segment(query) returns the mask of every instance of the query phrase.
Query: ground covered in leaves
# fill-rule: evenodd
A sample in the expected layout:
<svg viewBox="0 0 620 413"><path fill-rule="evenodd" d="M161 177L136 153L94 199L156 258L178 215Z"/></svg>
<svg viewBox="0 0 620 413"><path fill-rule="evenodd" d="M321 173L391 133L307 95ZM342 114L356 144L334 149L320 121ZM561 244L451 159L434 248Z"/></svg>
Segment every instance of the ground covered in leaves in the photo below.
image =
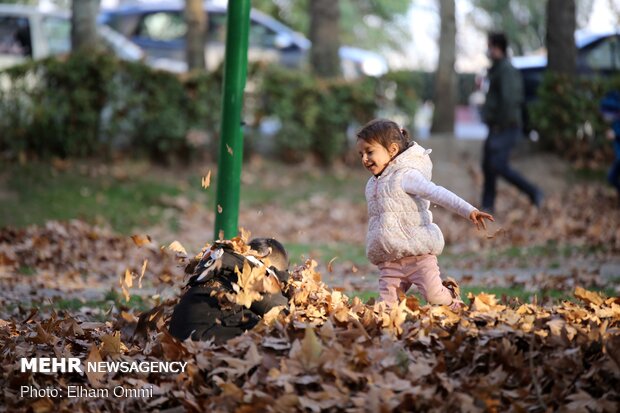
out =
<svg viewBox="0 0 620 413"><path fill-rule="evenodd" d="M377 289L376 271L362 255L367 220L363 195L364 171L343 168L321 171L309 164L286 169L263 162L252 162L243 169L243 199L254 199L241 208L240 224L259 236L275 236L292 251L293 275L289 286L290 312L270 315L252 331L221 346L210 343L178 342L167 333L166 322L186 280L178 256L180 248L166 248L176 238L194 255L213 232L213 210L204 200L212 200L213 188L199 188L204 198L185 197L186 187L167 195L156 189L147 203L155 202L163 217L175 217L175 228L162 224L124 232L151 235L120 235L117 231L79 221L48 221L38 226L0 229L0 411L73 412L120 411L239 411L451 411L614 412L620 410L620 210L613 192L601 182L565 182L553 173L553 162L538 162L542 170L520 169L538 175L547 195L542 209L536 210L516 191L501 185L495 225L487 231L475 231L467 221L437 207L432 211L446 238L447 249L439 258L443 276L454 276L463 287L474 286L483 291L462 297L467 305L459 315L443 307L421 306L413 293L393 311L353 295ZM20 372L20 357L77 357L84 361L188 361L184 374L49 374ZM23 384L41 389L82 385L86 388L153 388L153 398L21 398L18 391ZM478 196L481 178L474 168L465 168L462 153L454 152L451 159L435 160L436 181L473 202ZM107 200L107 195L84 185L79 197ZM508 295L501 297L487 293L494 287L508 287ZM529 299L516 299L513 291L530 291ZM551 290L562 293L560 300L542 296ZM449 154L451 144L436 153Z"/></svg>
<svg viewBox="0 0 620 413"><path fill-rule="evenodd" d="M2 292L0 307L0 409L7 411L225 411L466 411L577 411L616 412L620 406L620 300L576 286L571 289L575 300L543 306L511 299L500 301L495 296L482 293L465 298L467 306L459 315L441 306L423 306L411 295L393 309L352 298L325 285L313 259L295 266L289 286L290 312L270 313L254 330L219 347L209 342L178 342L166 331L166 323L184 280L179 264L179 245L161 249L146 236L123 237L78 221L0 232L0 256ZM77 357L84 361L188 361L187 371L181 374L106 373L66 374L20 373L21 357ZM151 388L153 398L20 398L21 385L65 389L73 384L90 388ZM100 307L59 310L44 301L52 302L57 294L85 291L87 287L110 288L110 280L115 278L118 295L107 310ZM136 291L149 291L141 309L127 306Z"/></svg>

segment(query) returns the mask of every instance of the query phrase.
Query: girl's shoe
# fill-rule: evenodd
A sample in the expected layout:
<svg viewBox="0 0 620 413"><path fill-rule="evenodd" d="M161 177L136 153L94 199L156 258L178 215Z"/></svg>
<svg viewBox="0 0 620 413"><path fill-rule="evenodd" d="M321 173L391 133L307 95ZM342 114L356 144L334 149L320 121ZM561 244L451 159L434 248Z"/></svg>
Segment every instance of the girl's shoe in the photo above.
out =
<svg viewBox="0 0 620 413"><path fill-rule="evenodd" d="M442 285L450 291L453 301L449 306L451 310L458 313L466 306L460 297L460 288L457 283L453 278L449 277L444 281L443 280Z"/></svg>

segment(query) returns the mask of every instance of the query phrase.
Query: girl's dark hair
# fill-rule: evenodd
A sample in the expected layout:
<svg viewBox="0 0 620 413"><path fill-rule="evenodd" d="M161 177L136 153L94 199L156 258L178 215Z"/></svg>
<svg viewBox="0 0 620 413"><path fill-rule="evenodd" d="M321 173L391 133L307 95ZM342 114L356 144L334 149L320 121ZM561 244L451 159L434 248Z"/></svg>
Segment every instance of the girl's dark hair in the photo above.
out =
<svg viewBox="0 0 620 413"><path fill-rule="evenodd" d="M379 118L372 120L362 127L356 134L357 138L369 143L375 142L386 148L388 148L390 144L397 143L399 147L398 155L399 154L406 150L411 145L412 140L407 131L396 123L386 119Z"/></svg>

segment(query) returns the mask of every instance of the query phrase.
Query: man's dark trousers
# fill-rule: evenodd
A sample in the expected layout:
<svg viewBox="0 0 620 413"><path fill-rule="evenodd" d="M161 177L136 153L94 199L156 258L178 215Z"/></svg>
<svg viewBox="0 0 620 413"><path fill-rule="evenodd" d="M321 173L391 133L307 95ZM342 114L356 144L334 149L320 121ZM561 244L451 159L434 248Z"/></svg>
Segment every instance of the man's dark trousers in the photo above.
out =
<svg viewBox="0 0 620 413"><path fill-rule="evenodd" d="M509 163L510 153L517 141L522 136L519 127L497 130L491 129L484 146L483 159L482 165L484 176L484 182L482 204L482 209L488 211L493 211L496 194L497 177L500 176L515 186L521 191L527 194L531 201L535 202L539 192L538 188L528 181L516 171L510 167Z"/></svg>

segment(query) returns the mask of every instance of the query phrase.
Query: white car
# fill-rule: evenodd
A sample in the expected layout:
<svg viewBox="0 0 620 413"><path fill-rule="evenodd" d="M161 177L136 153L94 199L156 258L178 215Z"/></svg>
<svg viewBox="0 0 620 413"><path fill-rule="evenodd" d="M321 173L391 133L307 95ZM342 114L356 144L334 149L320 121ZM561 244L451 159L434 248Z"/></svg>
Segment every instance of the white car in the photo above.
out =
<svg viewBox="0 0 620 413"><path fill-rule="evenodd" d="M187 27L183 14L184 1L170 0L155 3L140 3L104 10L100 13L100 21L121 33L143 49L147 56L146 62L152 66L182 73L187 70L185 58L185 38ZM248 57L250 61L272 61L290 67L299 67L307 63L311 42L301 34L262 12L252 8L250 15L250 28ZM339 51L343 75L347 78L354 78L362 75L373 76L381 76L389 70L386 61L381 55L374 52L352 47L342 46ZM225 51L225 31L226 7L205 0L204 7L208 17L208 31L205 58L209 70L213 70L223 62Z"/></svg>
<svg viewBox="0 0 620 413"><path fill-rule="evenodd" d="M58 11L43 11L33 6L0 4L0 69L24 62L28 59L38 59L70 52L71 46L70 34L71 30L70 13ZM122 59L129 60L139 60L144 58L144 53L140 48L124 36L105 25L98 25L97 31L105 47Z"/></svg>

